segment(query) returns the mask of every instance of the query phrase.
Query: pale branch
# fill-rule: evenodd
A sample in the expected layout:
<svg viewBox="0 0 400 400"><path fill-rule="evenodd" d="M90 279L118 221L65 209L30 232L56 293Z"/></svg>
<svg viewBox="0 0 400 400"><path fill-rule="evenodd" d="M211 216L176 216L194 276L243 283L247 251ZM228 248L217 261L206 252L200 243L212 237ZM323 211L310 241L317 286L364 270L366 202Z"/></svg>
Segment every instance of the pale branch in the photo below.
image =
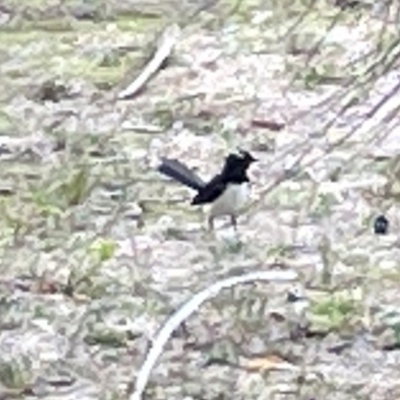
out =
<svg viewBox="0 0 400 400"><path fill-rule="evenodd" d="M175 330L189 317L206 301L214 297L222 290L228 288L241 284L259 281L288 282L294 281L299 278L298 274L292 270L270 270L266 271L252 272L244 275L226 278L218 281L209 286L196 294L173 313L166 321L157 334L143 364L137 375L134 390L129 400L141 400L152 370L162 352L165 345Z"/></svg>

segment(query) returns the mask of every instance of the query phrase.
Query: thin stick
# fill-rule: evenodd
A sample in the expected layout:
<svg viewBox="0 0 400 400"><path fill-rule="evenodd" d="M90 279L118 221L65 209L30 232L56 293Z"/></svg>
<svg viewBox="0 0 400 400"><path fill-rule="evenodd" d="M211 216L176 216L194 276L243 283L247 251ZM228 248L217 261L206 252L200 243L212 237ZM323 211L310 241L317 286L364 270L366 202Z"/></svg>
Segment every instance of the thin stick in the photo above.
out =
<svg viewBox="0 0 400 400"><path fill-rule="evenodd" d="M176 24L173 24L165 29L161 37L157 50L154 55L144 68L140 74L127 88L122 90L118 95L118 99L122 99L130 97L136 94L149 80L160 68L162 64L171 54L173 49L179 38L181 31L180 27Z"/></svg>
<svg viewBox="0 0 400 400"><path fill-rule="evenodd" d="M232 277L220 280L196 294L179 308L176 312L169 317L156 336L136 379L134 391L130 397L130 400L141 400L152 370L162 352L165 345L175 330L190 316L207 300L216 296L221 290L235 286L239 284L248 283L258 281L265 281L288 282L298 280L298 274L292 270L269 270L249 273L241 276Z"/></svg>

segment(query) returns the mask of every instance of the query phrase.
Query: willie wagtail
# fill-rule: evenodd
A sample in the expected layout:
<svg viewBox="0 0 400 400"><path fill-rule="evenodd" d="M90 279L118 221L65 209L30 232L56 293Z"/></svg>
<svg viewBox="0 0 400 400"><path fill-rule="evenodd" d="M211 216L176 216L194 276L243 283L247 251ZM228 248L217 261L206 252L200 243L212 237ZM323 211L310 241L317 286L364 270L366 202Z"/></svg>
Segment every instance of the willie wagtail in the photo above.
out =
<svg viewBox="0 0 400 400"><path fill-rule="evenodd" d="M248 187L249 179L247 175L247 171L251 163L257 160L247 151L239 150L238 154L230 154L226 157L224 165L221 172L213 177L209 182L205 182L193 171L178 160L172 159L162 158L157 171L197 191L191 202L192 205L201 205L212 204L208 218L209 228L213 229L214 225L214 218L225 215L230 216L232 224L236 230L237 224L237 215L246 202L248 193Z"/></svg>

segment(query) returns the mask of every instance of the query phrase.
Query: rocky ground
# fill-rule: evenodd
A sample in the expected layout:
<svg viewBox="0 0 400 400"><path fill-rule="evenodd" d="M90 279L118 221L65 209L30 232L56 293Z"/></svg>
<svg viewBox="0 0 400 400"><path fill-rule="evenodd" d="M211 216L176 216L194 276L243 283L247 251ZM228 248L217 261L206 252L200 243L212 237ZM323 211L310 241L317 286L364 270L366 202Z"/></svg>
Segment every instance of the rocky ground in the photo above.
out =
<svg viewBox="0 0 400 400"><path fill-rule="evenodd" d="M300 273L300 280L290 284L258 283L228 289L199 309L169 342L147 386L149 399L394 399L399 397L400 340L398 251L400 154L399 109L399 41L396 3L387 9L362 4L340 8L326 1L296 2L219 1L207 4L192 1L188 3L120 1L18 1L0 1L0 226L0 399L28 397L50 399L127 399L150 343L167 317L192 295L220 278L246 272L267 270L278 264ZM178 157L208 176L218 169L224 155L238 146L250 150L259 160L252 170L252 200L235 236L226 221L219 221L215 234L206 231L202 211L188 207L191 191L165 180L154 170L160 156ZM156 47L157 39L167 26L178 21L182 31L170 59L135 97L119 101L115 95L138 75ZM388 235L373 235L373 220L382 212L391 221Z"/></svg>

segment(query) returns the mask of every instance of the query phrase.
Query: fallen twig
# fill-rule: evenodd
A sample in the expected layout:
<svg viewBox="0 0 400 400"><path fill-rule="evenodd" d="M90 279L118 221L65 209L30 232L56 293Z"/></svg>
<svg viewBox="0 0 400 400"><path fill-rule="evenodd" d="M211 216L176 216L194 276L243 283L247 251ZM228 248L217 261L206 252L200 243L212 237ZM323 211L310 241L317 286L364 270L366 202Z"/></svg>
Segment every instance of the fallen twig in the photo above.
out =
<svg viewBox="0 0 400 400"><path fill-rule="evenodd" d="M130 400L141 400L152 370L162 352L165 345L175 330L190 316L207 300L216 296L221 290L235 286L239 284L261 281L275 281L288 282L298 279L298 274L292 270L269 270L249 273L244 275L227 278L219 281L204 289L196 294L179 308L176 312L169 317L156 336L136 379L134 391L130 397Z"/></svg>
<svg viewBox="0 0 400 400"><path fill-rule="evenodd" d="M161 67L164 61L170 56L172 51L180 36L181 30L178 24L173 24L165 29L159 41L157 50L151 59L146 65L138 77L126 88L119 92L118 99L124 99L133 96L140 91L149 80Z"/></svg>

